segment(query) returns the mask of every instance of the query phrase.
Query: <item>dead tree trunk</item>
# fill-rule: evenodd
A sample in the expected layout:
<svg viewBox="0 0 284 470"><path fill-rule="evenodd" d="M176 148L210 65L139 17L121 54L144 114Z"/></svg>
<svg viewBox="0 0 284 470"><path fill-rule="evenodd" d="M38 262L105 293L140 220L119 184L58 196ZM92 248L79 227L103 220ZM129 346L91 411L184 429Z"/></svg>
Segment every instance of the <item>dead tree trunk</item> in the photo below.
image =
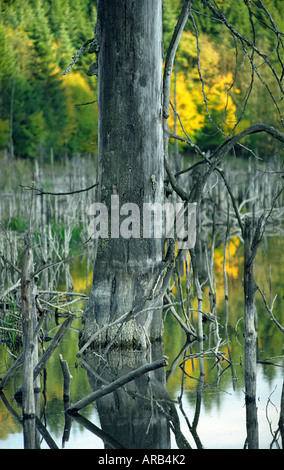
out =
<svg viewBox="0 0 284 470"><path fill-rule="evenodd" d="M245 357L246 355L245 363L246 385L246 400L250 401L255 399L256 393L255 386L256 388L256 342L257 338L256 321L255 293L257 289L254 278L254 271L255 253L252 252L252 225L251 220L245 218L244 231L244 287L245 309Z"/></svg>
<svg viewBox="0 0 284 470"><path fill-rule="evenodd" d="M244 224L244 292L245 314L245 387L246 409L247 433L248 448L258 448L258 424L257 419L256 396L257 359L257 315L255 303L255 293L257 289L254 277L254 267L256 254L262 237L263 221L263 216L258 221L255 230L253 231L252 221L246 217Z"/></svg>
<svg viewBox="0 0 284 470"><path fill-rule="evenodd" d="M281 397L280 408L279 427L282 443L282 447L284 450L284 382L283 380L282 389Z"/></svg>
<svg viewBox="0 0 284 470"><path fill-rule="evenodd" d="M37 338L33 337L36 323L35 288L35 283L33 273L33 255L31 243L31 233L27 232L25 238L24 252L22 270L21 286L22 308L22 331L23 353L23 369L22 392L23 423L24 431L24 444L25 448L35 448L36 444L36 425L35 421L36 413L36 399L34 391L34 368L37 361L38 352L37 343Z"/></svg>
<svg viewBox="0 0 284 470"><path fill-rule="evenodd" d="M143 203L163 203L163 142L162 119L162 0L141 0L137 2L126 0L98 0L96 33L99 45L98 61L98 106L99 110L98 149L99 173L99 199L108 209L107 237L98 236L92 289L83 320L84 326L80 340L81 347L93 333L143 302L151 293L156 278L162 263L162 239L142 238L142 215ZM140 315L124 324L115 343L125 346L145 345L149 338L154 341L162 336L162 325L161 312L156 311ZM108 329L96 342L102 346L110 343L116 336L117 328ZM140 220L130 211L123 213L122 205L126 203L135 203L140 209ZM130 238L122 237L120 229L123 221Z"/></svg>

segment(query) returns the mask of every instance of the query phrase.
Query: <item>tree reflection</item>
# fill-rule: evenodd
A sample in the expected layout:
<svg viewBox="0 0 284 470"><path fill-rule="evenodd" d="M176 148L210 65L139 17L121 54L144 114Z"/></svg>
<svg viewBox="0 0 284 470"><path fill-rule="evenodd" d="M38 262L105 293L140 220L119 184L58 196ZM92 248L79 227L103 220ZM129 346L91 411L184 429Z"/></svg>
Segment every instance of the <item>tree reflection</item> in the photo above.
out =
<svg viewBox="0 0 284 470"><path fill-rule="evenodd" d="M173 401L167 389L167 381L178 363L181 356L187 349L190 344L186 343L170 368L167 377L163 368L152 371L135 379L114 391L98 399L96 403L101 425L101 430L77 413L70 412L70 416L102 439L106 449L115 448L140 449L171 449L171 431L174 436L176 444L179 449L188 449L192 448L181 427L177 404L186 422L197 448L204 448L197 432L197 426L199 421L205 375L201 372L196 395L196 405L192 425L189 421L182 406L183 382L181 386L181 394L178 401ZM163 343L156 343L147 351L119 350L114 350L105 357L94 351L88 350L82 362L87 370L91 388L95 391L100 390L105 385L113 382L130 371L160 358L163 351ZM204 358L200 357L201 371Z"/></svg>
<svg viewBox="0 0 284 470"><path fill-rule="evenodd" d="M170 431L168 417L170 410L171 398L165 386L165 373L163 369L158 369L147 374L137 378L111 393L97 400L96 404L100 419L102 431L112 439L116 440L124 447L129 449L138 448L145 449L170 448ZM84 359L87 366L88 377L92 389L96 391L103 385L112 382L130 371L150 362L161 358L163 354L162 346L159 342L148 351L115 350L108 353L107 358L103 358L94 352L88 351ZM110 439L105 441L105 448L111 448Z"/></svg>
<svg viewBox="0 0 284 470"><path fill-rule="evenodd" d="M246 399L246 420L247 438L245 443L245 447L249 449L258 449L259 447L258 428L258 422L257 411L256 400L254 399Z"/></svg>

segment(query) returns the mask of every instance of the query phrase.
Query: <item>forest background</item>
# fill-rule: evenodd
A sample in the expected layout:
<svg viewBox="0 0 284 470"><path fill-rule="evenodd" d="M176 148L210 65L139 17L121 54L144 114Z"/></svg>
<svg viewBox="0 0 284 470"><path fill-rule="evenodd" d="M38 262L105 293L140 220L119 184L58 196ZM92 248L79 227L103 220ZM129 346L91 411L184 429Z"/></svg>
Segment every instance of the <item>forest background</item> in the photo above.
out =
<svg viewBox="0 0 284 470"><path fill-rule="evenodd" d="M56 162L68 154L95 155L97 151L97 133L98 111L96 101L97 76L88 76L88 70L94 59L87 51L82 55L68 74L62 75L74 55L86 40L93 37L96 20L96 2L92 0L0 0L0 164L9 159L23 160L28 164L38 157L43 164L49 162L51 154ZM260 80L255 80L249 102L244 113L243 108L251 78L251 65L242 53L236 55L234 39L228 29L221 28L205 9L199 4L201 14L195 15L199 32L200 68L203 79L202 83L198 70L196 36L190 21L187 26L181 40L176 58L172 100L175 104L184 127L195 143L207 150L216 146L225 138L221 133L239 132L257 120L279 128L280 121L278 114L266 88ZM248 11L244 3L234 0L220 0L215 3L220 6L228 20L242 34L250 39L252 33ZM182 4L182 0L164 0L164 49L166 52ZM267 54L275 68L280 66L277 54L273 60L274 45L268 30L255 28L256 44L261 42L261 50ZM266 0L266 5L280 30L284 32L284 16L281 12L281 0ZM257 137L257 143L263 159L273 152L275 144L269 136ZM272 77L262 69L262 76L272 93L276 94ZM188 146L179 143L179 153L191 152ZM253 135L245 143L256 151ZM1 171L0 186L5 186L5 172ZM256 0L253 4L257 15L261 17ZM172 115L168 124L174 130L174 120ZM202 87L204 87L208 101L204 102ZM182 135L179 122L175 133ZM242 115L242 119L235 130L235 124Z"/></svg>

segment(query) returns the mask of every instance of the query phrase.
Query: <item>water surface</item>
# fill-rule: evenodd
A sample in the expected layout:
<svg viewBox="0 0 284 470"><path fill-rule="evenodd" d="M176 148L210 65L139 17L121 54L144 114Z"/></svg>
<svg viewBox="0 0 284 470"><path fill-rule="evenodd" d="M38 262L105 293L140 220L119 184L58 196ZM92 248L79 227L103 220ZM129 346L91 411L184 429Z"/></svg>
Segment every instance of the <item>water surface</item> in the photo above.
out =
<svg viewBox="0 0 284 470"><path fill-rule="evenodd" d="M166 370L168 398L174 401L181 435L167 421L167 416L149 400L137 413L147 421L149 415L148 433L161 423L155 423L155 419L165 420L159 432L169 433L159 440L172 449L179 448L182 442L185 447L202 447L212 449L242 449L246 444L246 420L244 370L244 331L242 277L242 245L232 240L228 269L229 289L229 318L227 330L225 326L225 301L221 261L222 253L215 252L216 274L217 312L220 327L219 332L221 340L219 351L223 353L225 360L216 360L213 354L207 354L203 357L205 376L200 376L200 357L191 357L199 351L197 342L183 349L187 338L177 322L168 311L165 318L164 351L169 358L169 365ZM86 429L82 424L72 421L68 440L63 442L65 419L63 398L63 381L59 358L60 352L68 362L73 379L71 383L71 398L73 403L84 397L92 391L86 372L76 357L80 319L73 322L73 329L69 331L47 365L45 394L41 398L42 421L58 447L68 449L105 449L104 440ZM278 427L281 394L283 381L283 335L270 319L259 294L257 296L259 347L259 359L257 381L257 408L259 447L264 449L277 448L277 443L273 442L274 434ZM266 240L258 254L255 273L257 283L264 290L269 301L277 294L273 315L284 325L283 303L284 249L283 238L273 237ZM4 391L4 401L0 399L0 449L23 449L23 436L21 422L21 411L13 397L21 378L19 373L10 380ZM86 291L86 267L77 261L70 267L75 289ZM104 420L104 408L91 404L80 413L99 428ZM207 338L204 344L206 351L214 346L214 333L210 324L204 324L204 332ZM5 346L0 344L1 372L13 361L5 350ZM54 320L51 316L44 328L53 336ZM115 419L127 420L120 408L113 411ZM205 299L209 289L205 287L204 312L209 311L209 302ZM139 423L135 421L133 435L139 436ZM142 383L136 382L131 390L137 392ZM120 436L114 426L114 437L119 441ZM49 448L43 438L41 449ZM125 399L119 398L117 403L119 408ZM4 404L6 399L15 412Z"/></svg>

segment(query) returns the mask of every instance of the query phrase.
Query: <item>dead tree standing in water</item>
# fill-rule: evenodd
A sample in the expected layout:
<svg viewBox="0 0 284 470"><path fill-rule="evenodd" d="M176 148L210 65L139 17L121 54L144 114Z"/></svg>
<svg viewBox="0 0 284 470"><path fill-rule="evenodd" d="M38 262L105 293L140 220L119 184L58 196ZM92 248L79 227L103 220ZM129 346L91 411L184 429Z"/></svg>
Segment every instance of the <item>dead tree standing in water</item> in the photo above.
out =
<svg viewBox="0 0 284 470"><path fill-rule="evenodd" d="M24 252L22 268L21 288L22 306L22 330L23 352L23 371L22 394L23 419L24 433L24 444L25 448L35 448L36 430L36 424L35 420L36 414L36 399L34 391L34 368L37 363L38 353L37 338L33 337L36 326L36 316L35 293L34 264L31 237L30 231L28 231L25 236Z"/></svg>

